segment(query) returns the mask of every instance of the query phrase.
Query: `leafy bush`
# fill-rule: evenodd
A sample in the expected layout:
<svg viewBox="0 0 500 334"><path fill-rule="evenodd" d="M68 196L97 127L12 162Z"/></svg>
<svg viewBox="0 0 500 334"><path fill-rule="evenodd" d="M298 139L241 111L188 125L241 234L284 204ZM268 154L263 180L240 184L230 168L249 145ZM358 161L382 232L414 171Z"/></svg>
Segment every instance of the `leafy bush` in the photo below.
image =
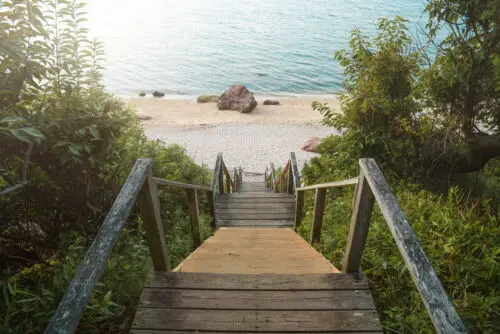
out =
<svg viewBox="0 0 500 334"><path fill-rule="evenodd" d="M137 158L148 157L154 159L153 172L155 176L172 180L207 185L209 174L206 168L198 166L186 154L183 148L147 139L134 111L113 96L105 93L101 84L103 49L99 41L88 38L85 23L84 3L78 1L56 0L4 1L0 15L0 128L0 298L0 333L38 333L43 331L110 207ZM145 245L142 221L135 208L114 249L105 272L83 316L79 330L83 332L114 331L127 326L147 275L151 268L149 252ZM167 239L174 265L178 265L193 249L184 190L160 188L159 193L162 219L168 232ZM205 238L211 233L207 217L202 217L201 236ZM206 198L201 198L201 211L207 210Z"/></svg>
<svg viewBox="0 0 500 334"><path fill-rule="evenodd" d="M420 191L414 186L402 184L395 187L395 194L413 229L445 288L470 332L475 333L494 333L500 326L500 229L498 223L498 211L493 211L488 200L474 201L467 198L464 193L455 188L451 188L447 199L427 191ZM385 221L379 210L375 208L362 262L362 269L368 277L375 302L385 330L389 332L410 333L434 333L434 328ZM344 258L352 211L353 189L330 191L324 218L321 241L314 246L340 269ZM311 227L313 198L309 195L306 199L306 216L298 232L308 241Z"/></svg>

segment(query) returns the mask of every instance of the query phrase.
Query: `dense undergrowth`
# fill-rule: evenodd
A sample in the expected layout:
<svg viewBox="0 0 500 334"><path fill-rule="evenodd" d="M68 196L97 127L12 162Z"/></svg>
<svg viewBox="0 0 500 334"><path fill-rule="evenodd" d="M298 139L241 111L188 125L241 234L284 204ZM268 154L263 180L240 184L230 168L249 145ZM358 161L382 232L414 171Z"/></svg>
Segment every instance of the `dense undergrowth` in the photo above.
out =
<svg viewBox="0 0 500 334"><path fill-rule="evenodd" d="M40 1L36 0L24 1L0 1L0 286L0 333L42 333L46 326L135 161L142 157L153 158L153 176L189 183L207 185L209 174L207 168L196 165L181 147L150 140L146 137L134 110L105 92L101 82L103 48L99 41L89 38L85 24L84 4L79 1L54 0ZM115 332L126 329L151 266L151 262L138 209L134 207L125 228L121 233L105 270L84 313L78 331L82 333ZM185 191L159 186L161 214L174 267L194 249L187 212ZM208 217L203 216L201 230L203 239L210 234ZM200 196L200 212L208 212L205 196Z"/></svg>

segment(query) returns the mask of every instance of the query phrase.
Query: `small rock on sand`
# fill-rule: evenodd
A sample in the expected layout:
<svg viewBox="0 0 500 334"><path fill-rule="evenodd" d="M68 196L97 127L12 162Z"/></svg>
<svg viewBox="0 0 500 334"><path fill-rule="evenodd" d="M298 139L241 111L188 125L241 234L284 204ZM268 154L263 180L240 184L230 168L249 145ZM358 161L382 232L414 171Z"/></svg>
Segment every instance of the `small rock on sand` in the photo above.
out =
<svg viewBox="0 0 500 334"><path fill-rule="evenodd" d="M317 153L318 151L317 149L319 144L321 144L321 139L316 137L309 137L305 144L303 145L302 145L300 149L304 151L309 152Z"/></svg>
<svg viewBox="0 0 500 334"><path fill-rule="evenodd" d="M137 116L139 120L143 121L152 120L152 117L148 115L138 114Z"/></svg>
<svg viewBox="0 0 500 334"><path fill-rule="evenodd" d="M276 100L265 100L263 103L263 105L280 105L280 101Z"/></svg>
<svg viewBox="0 0 500 334"><path fill-rule="evenodd" d="M203 96L199 96L197 100L197 103L201 103L218 102L219 100L219 96L215 95L201 95Z"/></svg>

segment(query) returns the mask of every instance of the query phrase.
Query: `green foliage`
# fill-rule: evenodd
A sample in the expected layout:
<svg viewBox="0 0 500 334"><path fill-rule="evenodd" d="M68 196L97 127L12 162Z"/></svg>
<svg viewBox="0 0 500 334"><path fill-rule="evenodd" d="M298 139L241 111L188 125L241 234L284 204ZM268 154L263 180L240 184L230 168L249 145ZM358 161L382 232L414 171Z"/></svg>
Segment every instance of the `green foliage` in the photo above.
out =
<svg viewBox="0 0 500 334"><path fill-rule="evenodd" d="M158 177L190 183L208 185L209 172L203 167L197 166L181 147L147 139L134 110L103 91L102 78L103 45L97 40L88 38L83 2L59 0L35 1L13 1L3 2L0 18L0 206L0 301L0 333L38 333L43 331L110 207L137 158L150 157L154 160L153 173ZM83 316L78 330L85 333L108 332L126 329L151 264L138 209L134 209L114 249L106 269ZM160 186L159 191L162 221L168 226L168 242L174 266L193 250L193 245L184 191ZM202 215L202 238L210 236L209 218ZM208 209L205 197L200 197L200 210L205 213Z"/></svg>
<svg viewBox="0 0 500 334"><path fill-rule="evenodd" d="M419 191L418 187L407 184L401 184L395 187L395 194L413 229L445 288L469 330L474 333L486 332L493 333L500 325L500 260L500 227L498 223L498 209L491 205L489 200L472 200L456 188L451 188L446 198L427 191ZM388 332L409 333L434 333L433 326L384 219L379 210L375 209L363 257L362 268L368 277L375 302L384 327ZM352 212L353 190L351 189L330 191L328 195L321 240L315 247L340 269L344 257ZM309 240L312 216L313 196L309 193L306 197L306 215L299 232L305 239ZM303 173L313 180L315 172L311 167L306 167Z"/></svg>

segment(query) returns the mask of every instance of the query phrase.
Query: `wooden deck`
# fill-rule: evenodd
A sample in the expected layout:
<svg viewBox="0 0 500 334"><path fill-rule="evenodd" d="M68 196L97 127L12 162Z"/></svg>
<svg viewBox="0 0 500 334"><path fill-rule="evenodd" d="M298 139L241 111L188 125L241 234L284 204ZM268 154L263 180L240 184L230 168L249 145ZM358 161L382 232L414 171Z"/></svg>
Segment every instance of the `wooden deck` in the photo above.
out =
<svg viewBox="0 0 500 334"><path fill-rule="evenodd" d="M290 228L293 223L294 196L274 193L267 190L263 184L242 184L241 193L220 196L216 202L216 218L220 228L172 272L155 272L144 289L130 333L140 334L195 332L202 334L237 333L382 333L381 328L366 278L362 275L342 274L320 254Z"/></svg>

